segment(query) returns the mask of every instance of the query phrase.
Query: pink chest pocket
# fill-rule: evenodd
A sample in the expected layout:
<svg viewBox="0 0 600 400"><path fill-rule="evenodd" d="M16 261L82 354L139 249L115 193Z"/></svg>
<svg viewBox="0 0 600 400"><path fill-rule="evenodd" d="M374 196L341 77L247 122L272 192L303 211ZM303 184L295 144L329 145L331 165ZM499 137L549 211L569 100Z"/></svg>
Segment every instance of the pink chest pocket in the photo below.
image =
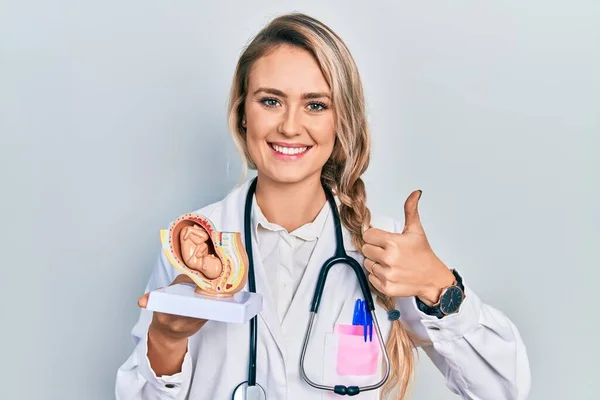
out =
<svg viewBox="0 0 600 400"><path fill-rule="evenodd" d="M357 376L366 375L374 375L377 371L380 351L376 331L373 331L372 342L368 335L365 343L363 332L363 326L359 325L337 324L334 328L339 340L338 343L336 369L337 374L341 376L353 375Z"/></svg>

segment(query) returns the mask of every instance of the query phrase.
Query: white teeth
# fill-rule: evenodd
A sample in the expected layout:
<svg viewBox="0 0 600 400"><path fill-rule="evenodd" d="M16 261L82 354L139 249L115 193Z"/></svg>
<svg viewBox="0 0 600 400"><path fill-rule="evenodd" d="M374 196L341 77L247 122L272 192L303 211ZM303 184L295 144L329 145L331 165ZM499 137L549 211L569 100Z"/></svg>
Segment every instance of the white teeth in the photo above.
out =
<svg viewBox="0 0 600 400"><path fill-rule="evenodd" d="M307 147L303 147L289 148L276 145L272 145L272 146L277 152L288 155L292 155L299 154L304 152L309 148Z"/></svg>

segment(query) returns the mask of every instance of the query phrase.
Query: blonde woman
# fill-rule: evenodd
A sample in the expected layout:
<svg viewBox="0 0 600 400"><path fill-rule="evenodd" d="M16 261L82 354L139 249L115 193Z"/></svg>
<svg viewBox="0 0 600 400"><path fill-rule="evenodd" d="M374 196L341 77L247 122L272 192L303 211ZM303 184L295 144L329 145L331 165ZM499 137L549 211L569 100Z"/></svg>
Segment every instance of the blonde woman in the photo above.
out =
<svg viewBox="0 0 600 400"><path fill-rule="evenodd" d="M525 399L529 391L530 375L526 350L515 326L504 314L481 301L458 270L448 268L430 247L417 211L421 191L414 191L405 201L405 223L370 214L362 176L369 164L370 144L360 77L352 57L342 40L324 24L302 13L279 16L261 30L240 56L233 80L229 110L230 128L245 165L258 171L256 180L249 180L233 189L223 200L197 210L214 222L217 231L244 231L244 206L248 197L251 202L250 230L257 292L264 296L264 309L256 320L256 359L252 362L248 325L220 323L145 311L149 291L185 280L160 256L144 294L138 301L142 313L132 332L137 347L117 372L116 393L118 400L151 399L230 399L240 383L250 381L250 392L278 400L301 400L339 397L332 391L354 395L358 399L409 399L416 349L421 346L446 379L448 389L466 399ZM336 252L335 219L339 212L345 252L364 268L375 304L375 334L363 335L356 331L356 312L365 298L353 270L341 264L330 269L323 296L303 357L303 344L311 316L310 305L322 264ZM328 193L334 193L335 203L328 202ZM369 386L385 381L382 386L369 390ZM376 345L381 338L385 351Z"/></svg>

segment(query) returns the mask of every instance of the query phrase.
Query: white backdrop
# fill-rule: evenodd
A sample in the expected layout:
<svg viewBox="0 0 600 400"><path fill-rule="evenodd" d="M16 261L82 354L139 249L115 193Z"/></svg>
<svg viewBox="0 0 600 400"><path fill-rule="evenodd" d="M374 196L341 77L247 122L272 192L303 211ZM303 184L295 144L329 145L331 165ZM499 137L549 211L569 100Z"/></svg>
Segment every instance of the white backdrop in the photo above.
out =
<svg viewBox="0 0 600 400"><path fill-rule="evenodd" d="M226 130L226 102L234 66L242 47L273 15L294 10L306 12L328 23L350 46L364 79L374 143L372 163L366 178L371 209L402 219L404 198L414 189L422 189L421 216L435 251L448 265L459 268L483 300L503 310L517 324L528 346L534 382L530 399L593 399L592 382L598 375L598 247L600 236L599 184L600 84L600 7L597 1L441 1L437 2L395 1L358 2L344 1L263 2L143 1L0 1L0 146L2 275L0 279L0 399L102 400L114 398L114 375L133 347L128 334L138 315L136 300L143 290L159 248L158 231L176 216L221 198L238 180L241 164ZM421 356L414 399L455 399L425 355Z"/></svg>

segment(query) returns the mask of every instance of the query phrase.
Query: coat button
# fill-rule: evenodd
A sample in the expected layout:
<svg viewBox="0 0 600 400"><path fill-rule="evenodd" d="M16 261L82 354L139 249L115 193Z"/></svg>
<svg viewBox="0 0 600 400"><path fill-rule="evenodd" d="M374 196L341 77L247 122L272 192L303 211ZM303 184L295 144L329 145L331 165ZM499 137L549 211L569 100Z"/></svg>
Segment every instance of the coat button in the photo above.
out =
<svg viewBox="0 0 600 400"><path fill-rule="evenodd" d="M175 388L175 385L170 383L168 384L166 384L165 387L171 389L171 388Z"/></svg>

